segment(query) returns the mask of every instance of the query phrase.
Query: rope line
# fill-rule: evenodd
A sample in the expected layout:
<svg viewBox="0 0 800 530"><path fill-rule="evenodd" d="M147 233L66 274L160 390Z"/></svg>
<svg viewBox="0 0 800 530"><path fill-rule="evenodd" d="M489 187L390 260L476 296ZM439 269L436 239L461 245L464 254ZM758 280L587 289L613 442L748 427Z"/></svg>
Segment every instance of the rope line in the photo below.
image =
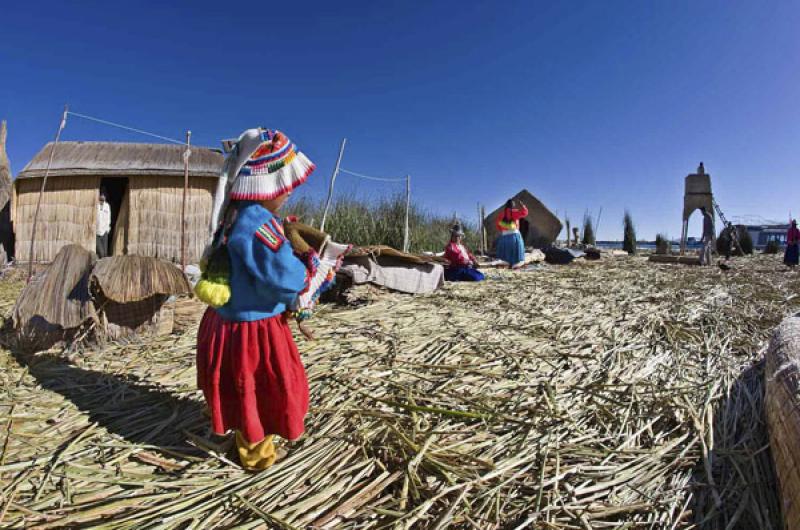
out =
<svg viewBox="0 0 800 530"><path fill-rule="evenodd" d="M107 125L130 131L160 139L172 143L182 145L186 145L186 143L181 141L163 136L157 134L112 122L70 111L68 111L67 114L88 120Z"/></svg>
<svg viewBox="0 0 800 530"><path fill-rule="evenodd" d="M341 168L340 167L339 171L353 176L369 180L385 182L402 182L406 181L406 177L398 178L393 178L375 177L354 172Z"/></svg>

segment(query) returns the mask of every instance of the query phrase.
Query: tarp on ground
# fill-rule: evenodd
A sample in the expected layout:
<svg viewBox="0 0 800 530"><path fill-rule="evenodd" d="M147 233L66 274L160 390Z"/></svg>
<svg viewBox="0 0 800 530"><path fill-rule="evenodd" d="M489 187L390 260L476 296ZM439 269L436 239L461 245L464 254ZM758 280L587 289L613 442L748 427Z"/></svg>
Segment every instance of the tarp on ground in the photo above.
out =
<svg viewBox="0 0 800 530"><path fill-rule="evenodd" d="M548 264L557 264L561 265L570 263L574 260L585 256L584 252L578 250L552 247L550 247L545 250L545 259Z"/></svg>
<svg viewBox="0 0 800 530"><path fill-rule="evenodd" d="M441 264L433 262L424 263L417 263L391 256L376 257L372 255L347 256L338 273L349 277L355 285L369 283L397 291L412 294L421 294L433 292L444 285L444 268Z"/></svg>

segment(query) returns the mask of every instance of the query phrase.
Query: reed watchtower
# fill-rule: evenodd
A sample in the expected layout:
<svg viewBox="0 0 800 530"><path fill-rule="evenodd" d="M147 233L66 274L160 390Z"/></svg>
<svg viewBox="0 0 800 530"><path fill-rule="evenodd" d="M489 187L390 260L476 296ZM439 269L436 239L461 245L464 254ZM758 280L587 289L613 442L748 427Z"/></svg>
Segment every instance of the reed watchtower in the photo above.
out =
<svg viewBox="0 0 800 530"><path fill-rule="evenodd" d="M681 256L685 254L689 218L694 211L702 207L711 214L714 219L714 201L711 187L710 174L706 173L703 163L701 161L696 173L687 175L685 179L685 188L682 231L680 252Z"/></svg>

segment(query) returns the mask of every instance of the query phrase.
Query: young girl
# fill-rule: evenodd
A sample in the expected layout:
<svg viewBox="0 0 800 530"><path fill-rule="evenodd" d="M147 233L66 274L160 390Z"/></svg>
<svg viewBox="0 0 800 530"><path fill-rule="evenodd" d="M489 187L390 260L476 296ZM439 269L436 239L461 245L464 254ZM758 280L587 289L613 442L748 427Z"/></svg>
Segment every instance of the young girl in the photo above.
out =
<svg viewBox="0 0 800 530"><path fill-rule="evenodd" d="M449 266L445 268L445 279L449 281L480 281L484 280L484 275L477 270L477 260L469 251L463 243L464 233L460 224L455 224L451 230L451 240L445 249L444 256L449 262Z"/></svg>
<svg viewBox="0 0 800 530"><path fill-rule="evenodd" d="M302 434L309 401L309 390L304 368L287 322L287 312L314 274L314 259L296 256L284 233L283 224L277 213L295 188L304 182L316 167L279 131L252 129L244 132L235 145L226 163L220 186L225 189L227 208L216 205L212 220L223 210L225 222L217 231L205 265L204 278L195 289L200 299L210 304L200 324L197 348L197 380L210 409L213 430L220 435L234 429L239 459L244 469L261 470L273 464L277 457L273 439L274 434L293 441Z"/></svg>
<svg viewBox="0 0 800 530"><path fill-rule="evenodd" d="M519 230L519 220L528 216L528 208L523 204L521 208L517 209L513 200L508 200L506 204L502 215L498 216L496 225L500 233L496 243L496 254L499 259L504 261L512 268L516 269L523 265L525 257L524 243Z"/></svg>

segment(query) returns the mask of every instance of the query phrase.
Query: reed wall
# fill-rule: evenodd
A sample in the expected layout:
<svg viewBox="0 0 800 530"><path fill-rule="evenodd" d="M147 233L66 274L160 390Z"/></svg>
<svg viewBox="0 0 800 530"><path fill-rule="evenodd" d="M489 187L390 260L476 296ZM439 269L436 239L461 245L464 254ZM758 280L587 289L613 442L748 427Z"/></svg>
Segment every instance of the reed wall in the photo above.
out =
<svg viewBox="0 0 800 530"><path fill-rule="evenodd" d="M154 257L176 262L180 262L181 218L181 210L183 187L183 177L170 176L158 177L134 177L130 179L127 245L129 254ZM187 263L198 263L206 243L214 190L215 192L217 179L191 176L186 201L187 241Z"/></svg>
<svg viewBox="0 0 800 530"><path fill-rule="evenodd" d="M34 262L51 262L62 248L69 244L77 244L94 253L95 242L96 204L100 178L93 176L61 177L49 177L42 199L37 226L33 258ZM16 240L16 260L22 262L30 262L30 246L37 203L42 181L41 177L16 180L14 187L15 194L13 215Z"/></svg>

